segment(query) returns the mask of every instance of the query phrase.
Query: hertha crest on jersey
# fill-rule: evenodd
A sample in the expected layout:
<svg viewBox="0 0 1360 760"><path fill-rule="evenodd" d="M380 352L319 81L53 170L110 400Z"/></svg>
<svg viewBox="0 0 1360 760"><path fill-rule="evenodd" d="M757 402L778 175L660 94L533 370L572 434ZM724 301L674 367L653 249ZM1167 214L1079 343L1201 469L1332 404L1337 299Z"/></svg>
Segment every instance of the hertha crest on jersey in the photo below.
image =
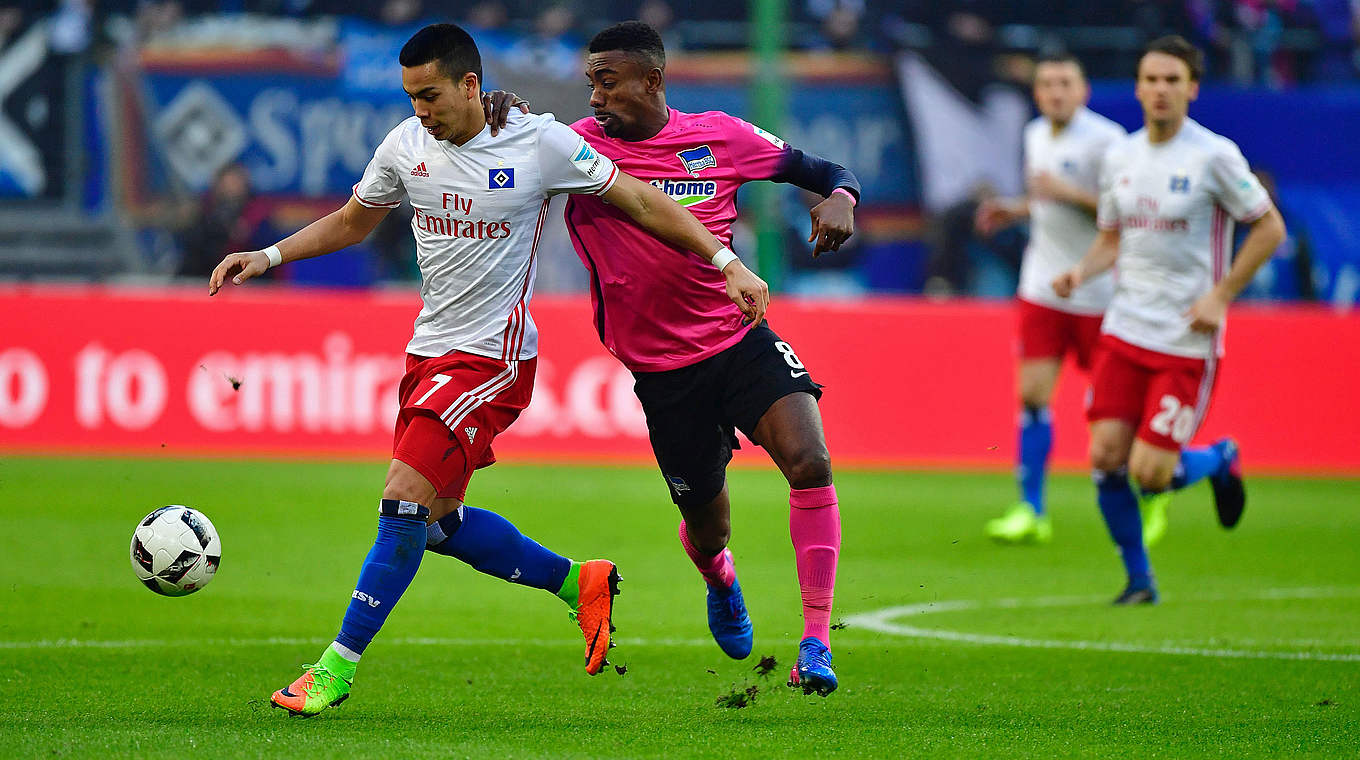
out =
<svg viewBox="0 0 1360 760"><path fill-rule="evenodd" d="M707 144L680 151L676 154L689 174L697 177L699 172L704 169L717 167L717 162L710 147Z"/></svg>

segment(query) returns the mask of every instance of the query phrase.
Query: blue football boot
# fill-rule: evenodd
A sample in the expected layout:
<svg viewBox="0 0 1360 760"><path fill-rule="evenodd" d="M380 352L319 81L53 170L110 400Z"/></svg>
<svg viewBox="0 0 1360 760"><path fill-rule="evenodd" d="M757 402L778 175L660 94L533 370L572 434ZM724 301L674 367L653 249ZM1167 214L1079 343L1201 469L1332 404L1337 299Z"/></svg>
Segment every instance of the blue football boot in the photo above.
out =
<svg viewBox="0 0 1360 760"><path fill-rule="evenodd" d="M722 589L707 583L707 604L709 628L715 640L724 653L734 659L741 660L750 655L753 645L753 627L746 608L739 582L734 579L731 589Z"/></svg>
<svg viewBox="0 0 1360 760"><path fill-rule="evenodd" d="M788 686L793 687L802 687L804 694L816 693L824 697L833 692L838 686L838 680L831 666L832 655L828 647L815 637L806 637L800 643L799 654L796 667L792 669Z"/></svg>
<svg viewBox="0 0 1360 760"><path fill-rule="evenodd" d="M1150 579L1148 581L1135 583L1132 580L1112 603L1117 606L1128 606L1144 604L1156 605L1159 601L1159 596L1155 585Z"/></svg>
<svg viewBox="0 0 1360 760"><path fill-rule="evenodd" d="M1219 522L1225 528L1233 528L1240 520L1245 507L1246 497L1242 474L1240 451L1236 441L1230 438L1226 438L1212 444L1219 450L1224 462L1221 471L1209 477Z"/></svg>

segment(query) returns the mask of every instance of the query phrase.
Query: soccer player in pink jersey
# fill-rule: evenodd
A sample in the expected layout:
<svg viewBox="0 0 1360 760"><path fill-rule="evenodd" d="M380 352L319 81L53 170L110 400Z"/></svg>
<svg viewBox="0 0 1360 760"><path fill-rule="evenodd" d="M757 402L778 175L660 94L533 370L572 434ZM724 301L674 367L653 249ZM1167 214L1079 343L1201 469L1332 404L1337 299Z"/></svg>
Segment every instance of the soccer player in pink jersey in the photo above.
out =
<svg viewBox="0 0 1360 760"><path fill-rule="evenodd" d="M1053 280L1054 292L1066 299L1083 283L1118 264L1115 291L1102 324L1102 350L1095 362L1088 418L1091 424L1091 458L1100 509L1125 565L1127 583L1115 604L1156 603L1158 596L1143 538L1138 502L1129 476L1145 498L1207 478L1212 486L1219 521L1226 529L1236 525L1246 504L1237 444L1230 438L1196 449L1188 446L1208 408L1217 374L1228 306L1282 241L1284 222L1235 144L1188 119L1189 103L1196 99L1203 55L1180 36L1155 39L1138 63L1136 94L1144 112L1145 128L1111 145L1103 163L1097 225L1100 231L1082 261ZM1234 220L1251 226L1235 257L1231 255Z"/></svg>
<svg viewBox="0 0 1360 760"><path fill-rule="evenodd" d="M536 366L537 332L529 312L539 240L552 194L587 193L604 199L634 223L705 262L733 255L690 214L653 186L627 175L551 115L517 114L493 135L483 119L480 55L472 38L458 26L438 23L419 30L401 50L402 84L416 112L385 137L345 206L265 250L230 254L212 272L210 295L230 280L238 285L280 263L323 255L363 240L391 208L407 197L416 211L412 223L422 277L422 307L409 342L391 461L379 506L378 535L362 567L335 641L295 682L273 694L272 703L297 715L312 716L347 699L361 655L415 576L425 550L457 557L482 572L554 593L568 604L586 640L586 671L593 675L604 666L619 574L607 559L577 564L542 547L494 512L463 505L472 471L495 462L491 443L529 403ZM769 295L764 282L737 263L727 268L718 288L751 319L761 319ZM294 561L334 564L333 552L304 548ZM265 330L287 326L284 317Z"/></svg>
<svg viewBox="0 0 1360 760"><path fill-rule="evenodd" d="M804 629L790 683L826 696L838 686L831 664L829 625L840 544L838 503L817 400L822 393L793 349L761 320L748 321L724 294L723 273L737 261L697 257L638 229L616 206L583 196L569 198L564 216L574 247L590 273L596 326L603 344L634 374L657 462L681 515L679 542L706 581L709 627L721 649L736 660L750 655L754 635L728 545L730 502L724 473L740 430L769 453L790 484L790 529L803 605ZM679 201L726 245L731 239L737 189L746 181L769 180L792 183L827 198L811 210L813 255L836 250L853 232L853 210L859 195L859 183L847 169L789 146L773 134L723 112L684 113L666 106L664 49L660 36L648 25L631 20L603 30L590 41L587 70L594 116L572 125L600 154Z"/></svg>

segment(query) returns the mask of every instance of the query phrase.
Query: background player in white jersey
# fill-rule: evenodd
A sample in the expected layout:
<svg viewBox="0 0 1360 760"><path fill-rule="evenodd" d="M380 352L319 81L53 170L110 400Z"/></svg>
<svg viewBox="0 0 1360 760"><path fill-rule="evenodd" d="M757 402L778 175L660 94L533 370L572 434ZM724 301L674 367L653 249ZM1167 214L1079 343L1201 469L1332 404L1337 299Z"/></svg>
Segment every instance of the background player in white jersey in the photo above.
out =
<svg viewBox="0 0 1360 760"><path fill-rule="evenodd" d="M1186 448L1208 408L1217 373L1228 306L1277 247L1285 234L1283 221L1235 144L1188 119L1188 105L1197 95L1203 55L1181 37L1173 36L1152 41L1139 61L1136 95L1144 111L1145 127L1112 147L1104 162L1098 218L1099 235L1082 262L1053 280L1057 294L1068 298L1079 285L1118 263L1119 280L1102 326L1102 348L1093 372L1093 393L1088 415L1091 425L1091 456L1100 509L1124 562L1128 581L1116 604L1155 603L1158 597L1142 535L1137 499L1129 481L1130 474L1143 496L1181 488L1207 477L1211 483L1220 524L1231 529L1238 521L1246 504L1237 445L1229 438L1203 448ZM1233 260L1233 220L1251 225Z"/></svg>
<svg viewBox="0 0 1360 760"><path fill-rule="evenodd" d="M488 574L555 593L570 605L586 638L586 670L593 675L603 667L610 642L612 603L619 579L614 565L604 559L578 564L542 548L497 514L462 504L471 472L495 461L490 443L527 407L532 390L537 349L536 330L529 314L538 243L551 194L596 193L663 240L709 259L727 249L692 216L661 191L622 172L551 115L515 114L495 136L485 125L481 92L481 60L473 39L457 25L437 24L418 31L401 50L402 82L416 114L388 133L345 206L266 250L231 254L218 265L210 278L210 295L230 276L237 285L279 263L322 255L361 241L404 196L411 200L424 302L407 349L407 373L401 383L393 455L380 503L378 536L365 561L335 642L295 682L273 694L272 703L297 715L313 715L347 698L359 658L413 578L425 549L457 557ZM764 283L738 262L724 269L728 296L754 321L762 319L769 293ZM295 560L332 555L309 546Z"/></svg>
<svg viewBox="0 0 1360 760"><path fill-rule="evenodd" d="M1021 499L1002 516L986 523L986 535L1000 542L1049 542L1053 530L1046 510L1044 486L1053 437L1049 406L1065 356L1070 353L1081 370L1088 371L1099 339L1100 321L1114 289L1112 272L1089 279L1067 299L1058 298L1050 286L1053 278L1079 261L1094 239L1101 162L1107 147L1126 134L1119 125L1085 107L1091 92L1080 63L1074 56L1065 53L1042 56L1035 68L1034 98L1041 115L1026 126L1024 133L1024 166L1028 193L1022 198L984 200L978 207L975 227L985 236L1028 218L1031 237L1023 258L1018 289L1019 339L1018 385L1020 406L1016 470Z"/></svg>

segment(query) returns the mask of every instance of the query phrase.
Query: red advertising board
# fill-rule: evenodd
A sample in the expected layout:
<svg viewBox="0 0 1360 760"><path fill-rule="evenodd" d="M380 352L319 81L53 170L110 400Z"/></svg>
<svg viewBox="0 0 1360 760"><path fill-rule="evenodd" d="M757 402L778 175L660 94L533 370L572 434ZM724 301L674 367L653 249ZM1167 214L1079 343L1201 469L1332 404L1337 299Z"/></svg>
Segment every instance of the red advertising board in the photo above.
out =
<svg viewBox="0 0 1360 760"><path fill-rule="evenodd" d="M388 453L402 351L420 302L414 292L331 292L253 287L207 297L203 289L120 289L11 286L0 290L0 452L383 457ZM834 460L841 465L1010 467L1014 449L1014 311L1009 303L891 299L812 301L776 298L769 319L827 389L822 405ZM1240 439L1250 467L1275 471L1360 473L1356 426L1360 418L1360 318L1319 308L1240 306L1232 314L1223 373L1201 440L1229 433ZM543 336L534 404L496 445L500 459L588 459L647 461L651 455L629 373L601 348L590 322L590 306L583 298L538 297L533 310ZM1054 410L1058 464L1079 467L1085 462L1084 381L1073 372L1062 382Z"/></svg>

